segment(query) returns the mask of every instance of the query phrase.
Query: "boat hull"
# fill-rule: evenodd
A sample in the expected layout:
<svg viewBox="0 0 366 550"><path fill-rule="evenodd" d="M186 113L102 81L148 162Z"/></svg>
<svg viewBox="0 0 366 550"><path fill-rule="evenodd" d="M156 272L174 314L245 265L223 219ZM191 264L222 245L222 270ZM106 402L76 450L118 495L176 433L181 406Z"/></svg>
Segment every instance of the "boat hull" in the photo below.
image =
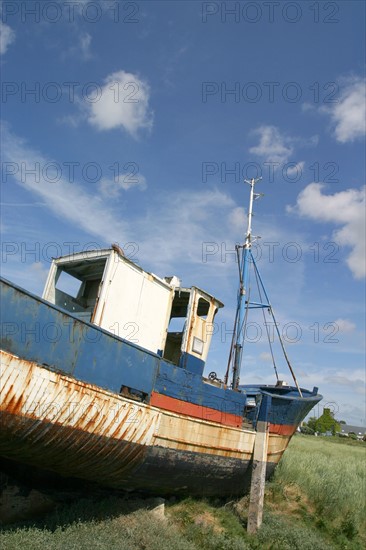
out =
<svg viewBox="0 0 366 550"><path fill-rule="evenodd" d="M36 470L54 473L65 478L75 478L117 489L137 490L161 494L218 495L242 495L248 487L251 473L257 421L264 395L270 398L267 474L271 473L281 457L299 423L321 398L316 392L303 391L303 396L294 388L261 387L256 385L236 392L216 381L210 381L95 325L86 322L6 281L0 281L2 310L0 402L0 458L29 468L29 479Z"/></svg>
<svg viewBox="0 0 366 550"><path fill-rule="evenodd" d="M247 489L250 477L250 466L256 434L255 430L240 429L169 412L147 404L140 403L49 369L33 361L23 360L12 354L1 351L1 397L0 419L2 428L0 438L0 455L13 461L32 466L64 476L91 481L107 487L164 494L219 495L240 495ZM267 474L271 473L288 445L290 435L269 434Z"/></svg>

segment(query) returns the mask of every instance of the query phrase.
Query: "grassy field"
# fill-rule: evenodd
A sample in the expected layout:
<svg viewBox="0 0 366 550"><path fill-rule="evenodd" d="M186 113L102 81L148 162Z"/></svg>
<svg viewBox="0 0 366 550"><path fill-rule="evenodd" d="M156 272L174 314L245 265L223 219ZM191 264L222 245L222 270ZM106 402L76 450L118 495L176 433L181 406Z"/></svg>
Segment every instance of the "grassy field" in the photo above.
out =
<svg viewBox="0 0 366 550"><path fill-rule="evenodd" d="M293 439L278 468L272 481L267 484L263 525L255 538L246 534L246 518L248 498L230 502L196 500L192 499L167 501L165 509L166 517L162 519L143 509L143 502L133 512L130 502L116 497L100 499L80 499L76 502L59 508L41 521L4 528L0 538L0 547L4 550L18 549L24 547L30 550L45 548L49 550L73 549L138 550L291 550L363 549L366 545L365 524L365 493L366 445L358 441L351 445L335 438L319 438L297 435Z"/></svg>
<svg viewBox="0 0 366 550"><path fill-rule="evenodd" d="M343 440L336 438L317 438L309 436L298 436L293 440L289 452L285 454L275 474L274 479L270 486L271 495L269 501L269 505L274 504L285 509L291 503L292 513L302 517L306 521L311 520L318 527L326 531L336 540L341 540L344 536L351 540L365 535L366 507L366 445L361 442L345 445Z"/></svg>

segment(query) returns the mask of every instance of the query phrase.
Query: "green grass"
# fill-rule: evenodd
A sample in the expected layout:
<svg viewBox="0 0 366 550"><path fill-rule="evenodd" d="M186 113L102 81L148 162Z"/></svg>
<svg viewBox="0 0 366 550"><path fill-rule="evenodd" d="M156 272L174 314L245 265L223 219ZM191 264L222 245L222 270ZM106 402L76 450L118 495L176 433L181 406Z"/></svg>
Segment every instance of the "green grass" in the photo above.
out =
<svg viewBox="0 0 366 550"><path fill-rule="evenodd" d="M324 550L340 549L345 550L356 550L365 548L365 444L349 445L335 438L317 438L309 436L295 436L292 441L279 466L272 481L267 484L263 524L256 537L246 534L248 496L237 502L211 501L188 499L166 503L166 518L162 521L140 506L131 506L128 501L115 497L108 498L80 499L70 505L60 507L41 521L4 528L0 538L1 550L17 550L24 547L30 550L98 549L105 550Z"/></svg>
<svg viewBox="0 0 366 550"><path fill-rule="evenodd" d="M357 445L347 445L337 438L317 438L309 436L297 436L291 441L288 452L286 452L275 473L274 478L270 486L271 494L269 501L278 506L282 501L284 509L289 507L306 521L312 520L318 527L331 534L335 540L342 542L343 538L350 540L362 539L366 542L365 532L366 504L366 445L361 442L353 442Z"/></svg>

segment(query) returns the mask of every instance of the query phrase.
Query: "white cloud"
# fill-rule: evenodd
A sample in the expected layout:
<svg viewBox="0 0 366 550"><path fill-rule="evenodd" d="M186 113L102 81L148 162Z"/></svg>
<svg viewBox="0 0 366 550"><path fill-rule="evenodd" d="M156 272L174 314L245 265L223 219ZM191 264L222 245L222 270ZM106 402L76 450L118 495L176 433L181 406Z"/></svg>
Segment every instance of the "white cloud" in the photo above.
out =
<svg viewBox="0 0 366 550"><path fill-rule="evenodd" d="M267 362L272 362L272 357L270 353L268 352L263 352L259 355L259 359L260 359Z"/></svg>
<svg viewBox="0 0 366 550"><path fill-rule="evenodd" d="M200 268L205 267L209 261L214 260L216 269L231 268L234 264L228 261L221 261L225 237L232 236L230 250L234 250L233 243L235 239L231 228L230 219L235 203L230 196L215 188L201 190L183 190L161 195L151 204L145 216L134 220L135 234L141 246L141 256L148 259L155 270L161 273L169 271L179 265L183 275L187 272L191 277L192 264ZM158 252L151 255L151 251Z"/></svg>
<svg viewBox="0 0 366 550"><path fill-rule="evenodd" d="M286 163L293 153L294 150L293 145L293 139L285 136L281 133L277 127L268 125L263 125L252 132L259 137L259 144L249 149L249 152L254 154L260 157L267 162L277 162L280 164Z"/></svg>
<svg viewBox="0 0 366 550"><path fill-rule="evenodd" d="M56 119L59 124L64 124L71 127L75 128L79 126L85 119L85 116L81 113L77 113L79 114L70 115L72 114L59 117Z"/></svg>
<svg viewBox="0 0 366 550"><path fill-rule="evenodd" d="M233 228L241 230L244 234L244 229L245 231L247 217L246 216L245 209L242 207L236 207L234 208L233 208L230 214L229 220Z"/></svg>
<svg viewBox="0 0 366 550"><path fill-rule="evenodd" d="M135 137L140 129L151 129L153 121L152 113L149 108L150 89L147 83L136 75L121 70L106 77L103 87L101 89L101 94L97 101L85 103L88 114L88 122L100 131L118 128L122 128Z"/></svg>
<svg viewBox="0 0 366 550"><path fill-rule="evenodd" d="M91 40L92 38L90 34L86 32L85 32L81 34L80 39L80 48L82 56L84 59L88 59L91 57L90 48L91 44Z"/></svg>
<svg viewBox="0 0 366 550"><path fill-rule="evenodd" d="M335 412L335 416L338 420L345 419L349 424L363 425L365 421L365 368L330 368L324 365L317 363L316 370L312 370L306 380L306 387L310 388L313 384L320 388L320 392L323 396L323 400L320 404L318 410L320 415L324 406L330 408ZM309 366L305 367L308 371ZM313 416L312 412L309 416Z"/></svg>
<svg viewBox="0 0 366 550"><path fill-rule="evenodd" d="M5 54L10 44L14 42L15 38L15 33L9 26L4 23L0 21L0 55L1 55Z"/></svg>
<svg viewBox="0 0 366 550"><path fill-rule="evenodd" d="M116 178L112 179L102 178L99 185L103 196L110 198L116 198L122 191L126 191L132 188L137 188L141 190L146 190L147 186L146 179L142 174L137 171L136 172L132 171L120 174Z"/></svg>
<svg viewBox="0 0 366 550"><path fill-rule="evenodd" d="M304 112L313 111L315 110L315 106L311 103L307 102L304 102L301 106L301 110Z"/></svg>
<svg viewBox="0 0 366 550"><path fill-rule="evenodd" d="M299 162L293 166L291 166L287 167L286 171L286 175L289 177L295 177L300 178L303 173L304 165L305 167L305 163L306 162L302 161L300 162Z"/></svg>
<svg viewBox="0 0 366 550"><path fill-rule="evenodd" d="M342 91L341 97L338 102L334 103L331 107L322 107L321 112L329 114L334 128L334 132L336 140L342 143L351 142L364 136L366 129L366 116L365 79L358 77L355 77L345 80L345 85Z"/></svg>
<svg viewBox="0 0 366 550"><path fill-rule="evenodd" d="M356 325L352 322L347 319L339 318L333 322L337 326L339 331L345 333L349 333L354 331L356 327Z"/></svg>
<svg viewBox="0 0 366 550"><path fill-rule="evenodd" d="M339 370L335 371L329 370L329 374L326 372L323 379L325 383L329 383L341 386L344 388L347 387L357 394L364 395L366 390L365 381L365 372L361 369L356 369L352 371L343 370Z"/></svg>
<svg viewBox="0 0 366 550"><path fill-rule="evenodd" d="M141 256L149 262L149 266L160 273L169 272L182 264L182 257L184 257L184 271L191 277L192 265L197 266L197 271L206 266L202 256L205 243L214 243L217 247L215 266L225 269L235 267L231 261L221 261L219 246L225 238L231 243L229 247L232 255L233 245L237 236L230 223L232 212L236 205L230 196L218 189L190 190L185 189L157 196L148 205L144 213L123 219L120 212L121 201L105 201L105 196L89 192L76 181L71 183L65 178L53 184L44 179L42 168L36 181L33 174L25 175L24 171L19 170L13 177L18 184L26 190L41 198L46 208L62 220L98 237L102 243L137 243ZM27 167L33 167L38 163L40 167L54 161L33 150L18 137L13 135L5 125L2 129L3 162L12 162L19 168L22 162ZM110 182L104 184L108 198L113 198L114 188ZM140 174L138 186L142 187L147 184L145 178ZM124 182L122 173L118 184L126 188L130 185Z"/></svg>
<svg viewBox="0 0 366 550"><path fill-rule="evenodd" d="M333 237L340 245L351 247L351 251L347 258L347 263L355 278L360 279L366 276L365 253L365 194L364 189L350 189L336 193L332 195L326 195L322 193L324 185L319 183L311 183L298 195L297 202L295 207L287 207L288 211L296 211L301 215L320 222L329 222L341 225L340 229L334 230Z"/></svg>
<svg viewBox="0 0 366 550"><path fill-rule="evenodd" d="M44 179L44 172L41 168L52 161L27 146L24 141L10 132L4 124L1 128L2 139L3 161L13 163L17 171L14 177L19 185L38 196L53 213L63 220L71 222L90 234L97 236L106 242L129 240L126 234L128 225L121 220L120 215L111 208L105 205L98 195L89 193L75 182L71 183L66 177L52 184L48 179ZM26 175L21 168L22 164L27 167L39 166L40 168L37 178L32 174Z"/></svg>
<svg viewBox="0 0 366 550"><path fill-rule="evenodd" d="M70 58L80 58L85 61L92 58L91 49L91 45L92 37L89 33L80 31L76 25L75 31L78 33L76 37L76 41L75 45L70 46L66 51L62 52L61 57L64 60Z"/></svg>
<svg viewBox="0 0 366 550"><path fill-rule="evenodd" d="M49 269L42 263L38 261L39 262L35 262L29 266L28 274L30 278L34 278L37 282L39 284L44 285L46 281Z"/></svg>

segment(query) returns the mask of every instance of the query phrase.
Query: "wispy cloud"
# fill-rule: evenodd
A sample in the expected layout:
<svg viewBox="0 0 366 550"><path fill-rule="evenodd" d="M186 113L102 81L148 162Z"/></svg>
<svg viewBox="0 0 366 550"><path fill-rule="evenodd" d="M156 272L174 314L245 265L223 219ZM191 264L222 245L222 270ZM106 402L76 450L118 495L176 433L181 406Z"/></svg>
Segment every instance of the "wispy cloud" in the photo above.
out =
<svg viewBox="0 0 366 550"><path fill-rule="evenodd" d="M227 268L228 264L220 261L220 248L222 241L231 234L232 238L235 232L230 224L231 215L236 206L234 200L226 193L216 188L201 190L182 190L160 195L149 207L145 215L134 221L135 230L141 244L141 250L143 257L149 258L153 268L162 272L171 270L182 264L182 257L184 257L185 268L191 269L193 264L199 267L207 265L203 259L203 255L206 251L206 243L213 243L211 248L207 244L209 252L215 248L215 267L220 268ZM158 254L151 255L151 251L158 251Z"/></svg>
<svg viewBox="0 0 366 550"><path fill-rule="evenodd" d="M301 215L319 222L330 222L341 226L340 229L335 230L332 237L341 245L350 247L351 251L347 258L347 263L355 278L360 279L366 276L365 253L365 189L350 189L336 193L332 195L327 195L323 193L324 185L319 183L310 183L298 196L295 208L289 205L286 209L290 212L296 211Z"/></svg>
<svg viewBox="0 0 366 550"><path fill-rule="evenodd" d="M259 355L259 359L266 362L272 362L272 355L268 352L263 352Z"/></svg>
<svg viewBox="0 0 366 550"><path fill-rule="evenodd" d="M320 112L328 114L331 118L332 125L336 140L342 143L351 142L363 137L366 131L366 99L365 95L366 87L366 82L364 78L356 76L351 78L340 80L343 84L340 100L329 107L322 106Z"/></svg>
<svg viewBox="0 0 366 550"><path fill-rule="evenodd" d="M88 60L91 56L91 50L90 52L91 42L92 38L90 34L86 32L82 32L80 36L80 50L83 58Z"/></svg>
<svg viewBox="0 0 366 550"><path fill-rule="evenodd" d="M4 23L0 21L0 55L1 55L5 54L9 46L14 42L15 38L15 33L11 28L11 27ZM0 9L0 13L1 15L1 11Z"/></svg>
<svg viewBox="0 0 366 550"><path fill-rule="evenodd" d="M20 138L9 131L6 125L2 125L3 161L14 163L15 172L12 177L18 185L35 195L54 215L91 235L97 236L103 244L113 242L137 242L143 258L149 259L150 267L160 270L170 270L181 264L182 256L187 267L194 265L203 266L202 245L206 242L214 242L218 248L223 238L232 238L233 243L238 234L237 228L231 223L237 207L234 200L223 191L213 188L202 190L179 190L157 196L150 202L143 213L122 219L120 214L121 202L109 200L130 187L128 180L131 176L120 175L116 180L102 180L100 184L104 194L92 194L76 181L72 183L63 178L54 185L43 178L41 169L36 182L34 174L25 174L20 170L21 162L26 166L44 166L53 160L34 150ZM146 184L145 178L140 173L135 184L142 189ZM228 264L217 260L216 266L227 268ZM159 251L156 255L150 251ZM220 224L216 223L220 217Z"/></svg>
<svg viewBox="0 0 366 550"><path fill-rule="evenodd" d="M216 187L171 189L168 194L162 191L151 198L144 209L134 208L133 216L126 208L126 190L129 186L122 175L116 180L101 180L99 193L93 193L76 181L72 183L63 179L54 184L41 178L36 183L32 174L24 178L20 171L13 176L18 185L31 192L45 204L44 208L63 221L71 225L70 233L76 235L78 229L98 238L101 246L114 242L136 244L134 251L138 250L137 258L144 259L145 267L160 274L177 273L188 282L206 287L209 272L212 291L224 299L226 294L232 297L232 285L237 276L235 243L243 243L246 224L245 210L225 191ZM281 269L279 258L280 243L287 243L288 236L269 219L260 222L256 228L260 234L269 238L278 245L276 251L276 264L281 273L281 283L274 294L290 284L293 291L286 297L297 304L304 281L304 262L292 263L292 269ZM51 159L34 150L18 137L5 129L3 137L4 161L12 162L19 166L23 161L26 166L44 165L59 159ZM270 270L272 281L276 276L272 264L268 264L268 240L261 245L257 259L259 267L264 274ZM145 178L139 176L137 189L143 188L146 183ZM294 234L293 238L301 242L300 236ZM54 240L63 239L55 234Z"/></svg>
<svg viewBox="0 0 366 550"><path fill-rule="evenodd" d="M128 240L126 235L127 225L111 207L106 206L98 195L89 193L75 182L71 183L64 178L52 185L49 181L44 179L41 169L37 179L31 174L24 175L20 168L22 162L26 166L44 166L52 160L35 151L27 145L25 141L10 132L6 125L2 124L1 128L2 138L3 161L14 163L14 170L18 169L13 177L19 185L38 196L57 217L71 222L91 235L95 235L107 242Z"/></svg>
<svg viewBox="0 0 366 550"><path fill-rule="evenodd" d="M356 325L351 321L347 319L339 318L334 321L334 323L340 332L346 333L350 333L354 331L356 329Z"/></svg>
<svg viewBox="0 0 366 550"><path fill-rule="evenodd" d="M262 125L253 131L253 135L260 137L258 145L254 146L249 149L249 152L256 155L265 161L270 162L276 162L280 164L286 163L292 155L294 151L294 139L283 134L277 127L269 125Z"/></svg>
<svg viewBox="0 0 366 550"><path fill-rule="evenodd" d="M112 179L102 178L99 184L100 189L103 196L107 198L115 198L119 196L122 191L127 191L133 188L136 188L142 191L147 190L147 185L146 178L142 174L137 171L132 171L123 173ZM131 163L132 165L135 163Z"/></svg>
<svg viewBox="0 0 366 550"><path fill-rule="evenodd" d="M289 166L287 169L287 176L291 177L300 175L302 174L304 169L305 163L306 162L302 161L297 163L293 166Z"/></svg>
<svg viewBox="0 0 366 550"><path fill-rule="evenodd" d="M324 375L324 382L333 384L338 385L344 388L347 387L351 389L356 393L361 395L365 395L365 372L360 369L349 371L344 369L342 370L330 371Z"/></svg>
<svg viewBox="0 0 366 550"><path fill-rule="evenodd" d="M77 33L76 42L75 44L71 46L65 51L61 54L61 58L65 60L71 57L74 58L78 58L86 61L92 58L91 48L92 36L88 32L82 31L75 24L75 32Z"/></svg>
<svg viewBox="0 0 366 550"><path fill-rule="evenodd" d="M45 266L43 263L39 262L34 262L34 263L30 265L28 275L29 273L29 277L34 278L37 282L42 284L42 287L45 283L47 278L48 272L48 266Z"/></svg>

